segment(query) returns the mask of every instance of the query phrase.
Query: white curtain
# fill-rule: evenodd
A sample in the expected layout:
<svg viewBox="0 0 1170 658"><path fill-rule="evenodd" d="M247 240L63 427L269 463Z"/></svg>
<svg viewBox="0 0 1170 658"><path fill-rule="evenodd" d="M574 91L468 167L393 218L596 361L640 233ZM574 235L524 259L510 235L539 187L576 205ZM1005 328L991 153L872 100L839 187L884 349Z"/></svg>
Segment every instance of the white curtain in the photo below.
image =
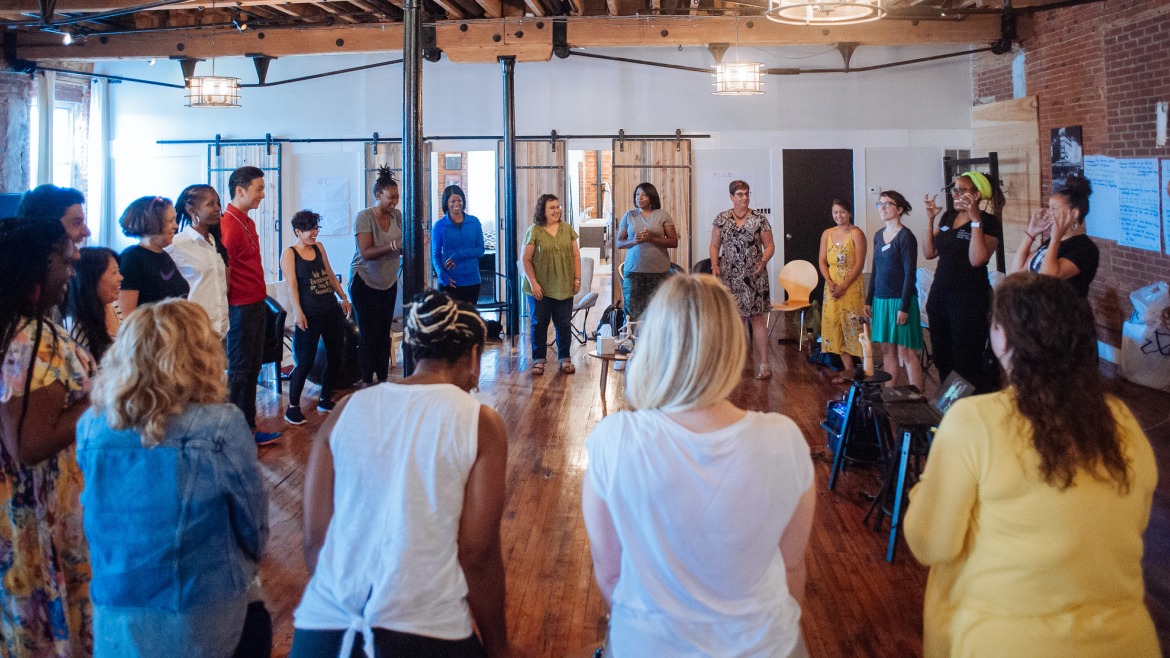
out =
<svg viewBox="0 0 1170 658"><path fill-rule="evenodd" d="M91 243L106 245L110 244L111 216L110 205L112 198L110 190L109 143L110 124L109 103L109 81L94 79L91 84L91 94L88 133L88 188L86 192L86 203L87 220L92 236Z"/></svg>
<svg viewBox="0 0 1170 658"><path fill-rule="evenodd" d="M38 79L37 96L38 120L38 143L36 180L38 185L53 183L53 121L55 106L55 72L42 72Z"/></svg>

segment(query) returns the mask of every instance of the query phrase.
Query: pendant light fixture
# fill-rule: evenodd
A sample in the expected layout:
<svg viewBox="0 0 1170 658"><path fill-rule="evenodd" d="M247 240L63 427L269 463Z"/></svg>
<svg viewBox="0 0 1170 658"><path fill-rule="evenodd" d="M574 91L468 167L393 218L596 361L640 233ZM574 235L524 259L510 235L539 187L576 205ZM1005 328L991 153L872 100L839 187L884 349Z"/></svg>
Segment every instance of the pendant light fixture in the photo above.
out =
<svg viewBox="0 0 1170 658"><path fill-rule="evenodd" d="M212 107L217 108L240 107L239 98L240 78L215 76L215 1L211 3L212 12L211 16L212 26L212 76L193 76L187 80L188 99L187 107Z"/></svg>
<svg viewBox="0 0 1170 658"><path fill-rule="evenodd" d="M731 62L718 61L715 67L715 88L714 95L739 96L764 94L762 74L765 67L761 62L739 61L738 42L738 16L735 15L735 61Z"/></svg>
<svg viewBox="0 0 1170 658"><path fill-rule="evenodd" d="M766 14L767 18L775 22L799 25L846 25L874 21L887 15L889 0L769 0L769 9Z"/></svg>

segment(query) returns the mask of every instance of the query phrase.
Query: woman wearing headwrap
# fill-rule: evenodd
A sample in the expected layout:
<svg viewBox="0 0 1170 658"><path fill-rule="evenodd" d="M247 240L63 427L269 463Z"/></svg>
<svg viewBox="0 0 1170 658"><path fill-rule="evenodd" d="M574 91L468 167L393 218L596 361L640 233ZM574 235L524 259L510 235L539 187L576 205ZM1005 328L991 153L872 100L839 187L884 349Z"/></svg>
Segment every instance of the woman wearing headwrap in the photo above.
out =
<svg viewBox="0 0 1170 658"><path fill-rule="evenodd" d="M979 172L971 171L958 176L953 187L954 209L943 214L936 229L933 221L942 208L936 204L937 196L925 198L928 222L922 254L928 260L939 258L927 303L931 344L941 383L953 370L973 384L979 394L999 389L999 373L993 362L985 358L990 333L989 316L991 293L987 265L1003 236L1000 218L980 207L987 202L991 208L1002 208L1003 196L997 183Z"/></svg>

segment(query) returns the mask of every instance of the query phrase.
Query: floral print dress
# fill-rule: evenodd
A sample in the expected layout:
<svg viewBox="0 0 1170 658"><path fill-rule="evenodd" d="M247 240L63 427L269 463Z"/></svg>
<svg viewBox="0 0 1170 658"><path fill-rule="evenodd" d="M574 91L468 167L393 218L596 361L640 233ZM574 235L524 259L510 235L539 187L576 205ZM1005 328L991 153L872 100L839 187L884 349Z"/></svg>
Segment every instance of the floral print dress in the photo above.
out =
<svg viewBox="0 0 1170 658"><path fill-rule="evenodd" d="M91 575L88 546L83 531L80 495L84 483L73 445L37 465L24 465L0 441L0 658L76 658L93 654L92 606L88 592ZM67 403L71 403L87 393L96 368L93 358L60 327L45 319L39 321L41 336L33 354L38 321L26 321L9 346L0 369L0 403L23 396L28 381L30 360L34 360L30 392L60 381L67 388Z"/></svg>
<svg viewBox="0 0 1170 658"><path fill-rule="evenodd" d="M772 230L768 219L757 210L752 210L741 226L737 226L731 209L718 214L712 226L720 231L721 249L719 260L720 278L736 299L740 314L746 317L763 315L771 310L769 275L767 267L753 277L752 273L762 258L764 249L761 234Z"/></svg>

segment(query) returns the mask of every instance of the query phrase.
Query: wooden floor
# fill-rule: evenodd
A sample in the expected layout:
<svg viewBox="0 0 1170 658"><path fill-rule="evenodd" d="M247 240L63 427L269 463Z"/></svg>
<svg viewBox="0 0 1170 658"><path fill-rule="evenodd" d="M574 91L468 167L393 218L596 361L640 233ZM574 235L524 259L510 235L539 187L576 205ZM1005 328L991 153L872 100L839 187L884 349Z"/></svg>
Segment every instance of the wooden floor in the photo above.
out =
<svg viewBox="0 0 1170 658"><path fill-rule="evenodd" d="M561 375L552 369L542 377L532 377L527 349L510 350L497 342L486 349L478 399L500 411L506 424L510 443L506 508L501 531L507 573L507 617L512 641L535 656L563 657L603 638L607 612L593 579L588 540L580 510L580 493L587 460L583 442L603 413L599 385L600 363L575 350L576 375ZM828 473L824 432L819 427L827 399L845 390L829 382L833 374L806 363L793 344L773 344L770 361L775 378L762 383L748 377L733 394L733 401L746 409L786 413L800 426L814 453L819 495L810 547L808 592L801 622L812 658L858 657L903 658L922 655L922 610L926 571L901 543L895 563L884 562L885 534L876 534L861 521L866 507L860 493L874 490L873 480L862 471L851 471L841 478L835 492L824 491ZM288 399L261 388L261 429L284 431L281 442L260 449L261 468L269 486L271 539L260 569L273 617L276 658L287 655L293 635L292 614L308 581L301 554L302 488L311 436L324 420L304 405L309 424L291 428L280 419ZM1122 383L1119 389L1154 442L1162 475L1147 538L1147 587L1165 647L1170 648L1170 465L1170 396ZM625 408L623 375L611 373L606 401L609 411ZM608 300L608 280L595 285ZM310 399L319 392L310 383L304 395Z"/></svg>

